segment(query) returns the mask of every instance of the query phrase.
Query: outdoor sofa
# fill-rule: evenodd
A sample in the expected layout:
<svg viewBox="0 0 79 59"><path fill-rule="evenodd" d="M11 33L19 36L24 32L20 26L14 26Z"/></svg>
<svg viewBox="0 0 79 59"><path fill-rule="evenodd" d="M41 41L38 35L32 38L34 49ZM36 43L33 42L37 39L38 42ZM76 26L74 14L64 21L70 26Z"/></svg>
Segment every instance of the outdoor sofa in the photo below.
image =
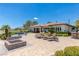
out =
<svg viewBox="0 0 79 59"><path fill-rule="evenodd" d="M20 37L17 38L12 37L8 38L5 42L5 46L8 50L12 50L18 48L25 46L26 46L26 41L25 41L18 39Z"/></svg>
<svg viewBox="0 0 79 59"><path fill-rule="evenodd" d="M21 47L26 46L26 42L21 40L17 40L13 41L6 41L5 43L5 47L9 50L10 50Z"/></svg>

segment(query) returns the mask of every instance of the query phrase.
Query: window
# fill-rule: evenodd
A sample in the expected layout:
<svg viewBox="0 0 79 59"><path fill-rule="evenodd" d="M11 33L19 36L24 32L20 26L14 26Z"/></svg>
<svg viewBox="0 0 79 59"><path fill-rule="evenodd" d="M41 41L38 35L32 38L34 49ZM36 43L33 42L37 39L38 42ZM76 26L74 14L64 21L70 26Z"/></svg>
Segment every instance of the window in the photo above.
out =
<svg viewBox="0 0 79 59"><path fill-rule="evenodd" d="M59 32L61 31L61 27L56 27L56 31Z"/></svg>
<svg viewBox="0 0 79 59"><path fill-rule="evenodd" d="M58 33L59 31L59 26L57 29Z"/></svg>
<svg viewBox="0 0 79 59"><path fill-rule="evenodd" d="M61 28L60 26L60 30L61 32Z"/></svg>

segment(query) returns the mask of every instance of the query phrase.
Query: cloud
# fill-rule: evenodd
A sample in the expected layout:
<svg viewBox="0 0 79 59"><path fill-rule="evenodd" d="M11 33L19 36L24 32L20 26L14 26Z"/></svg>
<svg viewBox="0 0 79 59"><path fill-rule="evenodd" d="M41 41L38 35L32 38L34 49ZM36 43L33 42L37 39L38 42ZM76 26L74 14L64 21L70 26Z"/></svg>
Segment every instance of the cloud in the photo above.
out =
<svg viewBox="0 0 79 59"><path fill-rule="evenodd" d="M35 17L32 19L36 19L35 20L39 18Z"/></svg>

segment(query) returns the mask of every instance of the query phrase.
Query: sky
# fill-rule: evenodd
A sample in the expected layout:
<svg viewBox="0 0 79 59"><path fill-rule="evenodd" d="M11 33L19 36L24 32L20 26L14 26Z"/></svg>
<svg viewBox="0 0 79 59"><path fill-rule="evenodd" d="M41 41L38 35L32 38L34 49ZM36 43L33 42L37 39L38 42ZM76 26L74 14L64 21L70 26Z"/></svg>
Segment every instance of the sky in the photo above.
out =
<svg viewBox="0 0 79 59"><path fill-rule="evenodd" d="M0 3L0 28L1 26L6 24L11 26L13 28L20 27L28 20L34 20L38 21L39 24L44 24L48 22L58 22L63 23L61 22L65 23L69 23L68 22L70 19L70 24L73 24L74 25L76 20L79 19L79 4L75 3L77 4L73 3L75 4L71 3Z"/></svg>

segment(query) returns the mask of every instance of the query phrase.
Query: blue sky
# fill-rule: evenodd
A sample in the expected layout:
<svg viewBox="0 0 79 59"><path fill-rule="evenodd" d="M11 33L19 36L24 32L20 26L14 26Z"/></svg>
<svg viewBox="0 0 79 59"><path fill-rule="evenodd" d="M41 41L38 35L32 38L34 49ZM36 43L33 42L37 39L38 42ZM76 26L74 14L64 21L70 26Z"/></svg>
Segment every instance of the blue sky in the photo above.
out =
<svg viewBox="0 0 79 59"><path fill-rule="evenodd" d="M27 20L34 20L34 19L38 21L40 25L41 24L44 24L48 22L49 21L54 22L58 21L56 22L61 22L68 23L69 18L70 19L70 23L73 24L74 24L77 19L79 19L79 4L63 4L65 3L61 4L63 3L57 4L59 3L55 4L57 3L45 3L47 4L39 3L17 3L15 4L11 3L7 4L9 3L4 3L0 4L0 27L5 24L8 24L9 25L13 28L22 26Z"/></svg>

